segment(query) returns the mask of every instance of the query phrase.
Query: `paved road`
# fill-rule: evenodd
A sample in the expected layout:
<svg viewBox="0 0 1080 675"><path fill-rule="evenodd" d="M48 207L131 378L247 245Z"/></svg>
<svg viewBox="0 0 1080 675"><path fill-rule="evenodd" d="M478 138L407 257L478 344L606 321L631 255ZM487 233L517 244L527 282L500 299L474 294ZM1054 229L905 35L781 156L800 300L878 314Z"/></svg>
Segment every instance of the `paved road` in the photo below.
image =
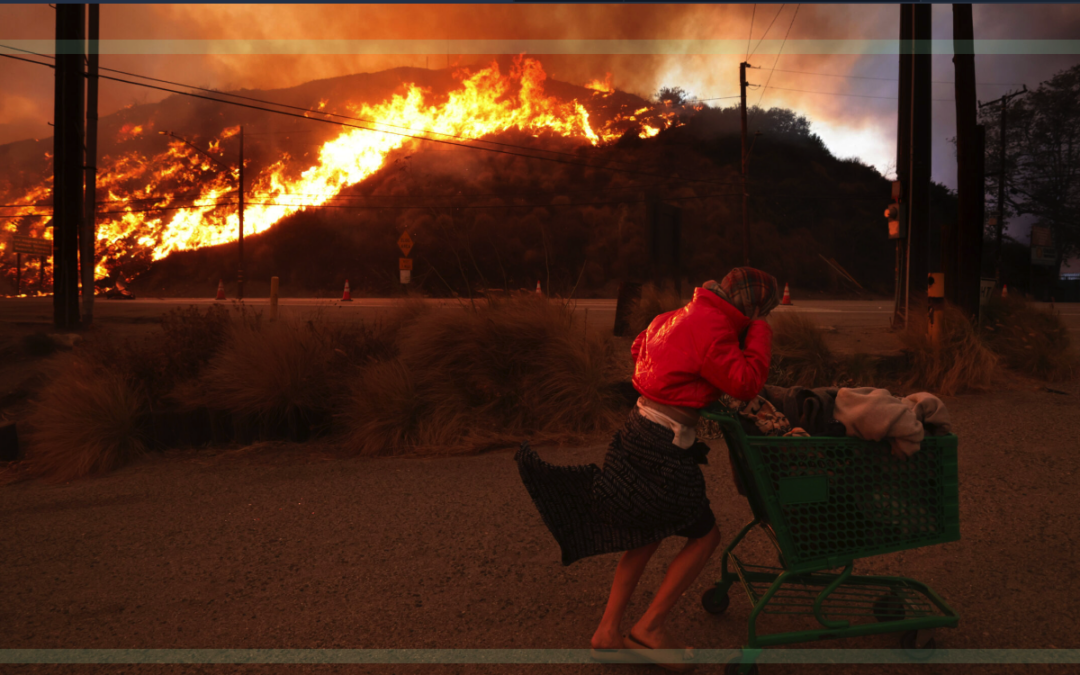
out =
<svg viewBox="0 0 1080 675"><path fill-rule="evenodd" d="M836 352L850 352L885 353L900 349L898 337L888 329L892 302L868 300L799 300L794 306L777 308L776 313L795 312L808 314L825 330L828 344ZM205 298L138 298L124 301L99 299L95 304L95 318L100 325L112 326L123 332L131 331L136 324L150 324L164 312L179 307L213 305L231 306L233 301L216 301ZM305 317L317 312L334 320L351 321L374 319L389 312L399 300L391 298L356 298L351 302L329 299L305 298L283 298L278 302L281 316ZM0 322L10 322L39 330L47 329L52 320L52 298L0 298ZM593 331L610 331L614 324L615 299L575 300L575 310ZM1058 304L1056 308L1076 342L1080 342L1080 304ZM269 307L268 298L245 299L245 305L267 313ZM427 300L440 306L452 307L468 301L455 300Z"/></svg>

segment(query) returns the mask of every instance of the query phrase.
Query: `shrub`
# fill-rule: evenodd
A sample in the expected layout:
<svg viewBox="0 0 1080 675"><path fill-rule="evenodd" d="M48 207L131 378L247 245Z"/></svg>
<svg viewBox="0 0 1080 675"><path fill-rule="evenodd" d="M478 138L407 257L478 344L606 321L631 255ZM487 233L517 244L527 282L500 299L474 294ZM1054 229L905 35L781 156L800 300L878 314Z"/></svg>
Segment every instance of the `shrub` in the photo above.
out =
<svg viewBox="0 0 1080 675"><path fill-rule="evenodd" d="M276 428L301 418L311 421L322 414L328 414L341 383L340 368L334 367L335 347L326 337L318 332L313 321L307 322L280 320L264 325L250 321L234 322L227 329L225 342L203 371L198 382L198 391L189 390L185 397L188 404L209 406L256 419L269 428Z"/></svg>
<svg viewBox="0 0 1080 675"><path fill-rule="evenodd" d="M984 341L1003 361L1008 367L1045 380L1059 382L1075 378L1078 371L1078 359L1067 330L1056 312L1037 308L1025 302L1022 298L1010 296L1006 298L995 297L984 307L982 337Z"/></svg>
<svg viewBox="0 0 1080 675"><path fill-rule="evenodd" d="M204 312L195 306L173 309L162 316L161 331L139 340L118 340L107 334L96 335L84 351L99 367L123 373L155 403L165 400L177 387L193 380L219 350L224 341L231 318L227 310L212 304Z"/></svg>
<svg viewBox="0 0 1080 675"><path fill-rule="evenodd" d="M655 317L663 313L682 308L686 303L675 290L673 286L669 285L662 289L657 288L653 283L643 285L640 299L634 306L627 318L630 336L635 337L647 328Z"/></svg>
<svg viewBox="0 0 1080 675"><path fill-rule="evenodd" d="M420 448L441 453L515 442L530 433L580 435L612 429L625 405L617 385L626 378L610 338L585 333L566 306L527 296L418 314L399 331L399 356L392 361L368 365L358 374L345 415L349 446L359 454L388 454Z"/></svg>
<svg viewBox="0 0 1080 675"><path fill-rule="evenodd" d="M988 389L998 361L997 357L983 344L971 323L960 310L948 303L941 315L942 324L940 346L935 349L927 333L928 318L921 312L913 312L904 331L899 335L908 356L908 376L904 386L908 387L919 386L942 395L951 395L968 391L982 391Z"/></svg>
<svg viewBox="0 0 1080 675"><path fill-rule="evenodd" d="M31 431L28 438L27 465L34 474L53 480L64 481L88 475L102 473L118 468L146 453L145 431L141 428L140 419L146 408L146 398L124 373L102 367L80 353L67 359L61 364L51 382L45 386L28 420Z"/></svg>
<svg viewBox="0 0 1080 675"><path fill-rule="evenodd" d="M815 387L832 385L836 377L837 362L825 341L824 333L809 317L796 312L785 312L771 315L769 321L773 331L772 353L773 361L770 370L770 379L775 378L777 386L794 386Z"/></svg>

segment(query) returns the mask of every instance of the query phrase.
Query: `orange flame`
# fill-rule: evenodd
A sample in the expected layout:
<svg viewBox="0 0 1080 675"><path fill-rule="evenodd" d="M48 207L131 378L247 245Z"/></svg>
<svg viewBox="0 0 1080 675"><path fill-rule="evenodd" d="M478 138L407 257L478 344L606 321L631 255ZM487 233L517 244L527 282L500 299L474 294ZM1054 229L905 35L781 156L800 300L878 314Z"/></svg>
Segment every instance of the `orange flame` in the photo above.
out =
<svg viewBox="0 0 1080 675"><path fill-rule="evenodd" d="M608 71L603 81L596 79L589 82L584 87L594 90L598 93L610 94L614 92L614 88L612 82L612 74Z"/></svg>
<svg viewBox="0 0 1080 675"><path fill-rule="evenodd" d="M144 130L143 126L132 123L125 123L118 132L117 140L121 142L124 141L131 140L140 136Z"/></svg>
<svg viewBox="0 0 1080 675"><path fill-rule="evenodd" d="M438 99L428 90L414 84L405 85L404 92L378 104L344 105L351 115L370 122L361 124L369 129L344 128L338 136L322 145L316 158L305 168L287 154L256 174L249 172L245 184L245 234L257 234L304 208L321 205L344 189L369 177L385 165L391 152L409 150L423 142L403 135L478 138L515 129L534 136L556 135L595 145L621 137L615 123L626 118L620 115L602 128L594 128L587 110L578 100L560 100L544 93L546 74L538 61L522 56L515 59L508 74L501 72L497 62L475 72L461 70L454 74L459 85ZM181 141L171 141L166 150L148 158L134 151L101 163L98 173L97 273L101 278L122 267L128 271L166 257L169 253L234 242L238 236L237 167L227 170ZM37 205L51 200L51 178L19 199L21 220L0 221L4 230L30 234L44 232L48 218ZM212 152L220 152L222 143L239 133L239 127L229 127L208 142ZM144 132L141 126L127 124L120 131L130 139ZM610 72L598 91L613 91ZM644 135L653 136L661 129L644 125ZM206 148L207 140L187 139ZM319 101L320 110L329 102Z"/></svg>

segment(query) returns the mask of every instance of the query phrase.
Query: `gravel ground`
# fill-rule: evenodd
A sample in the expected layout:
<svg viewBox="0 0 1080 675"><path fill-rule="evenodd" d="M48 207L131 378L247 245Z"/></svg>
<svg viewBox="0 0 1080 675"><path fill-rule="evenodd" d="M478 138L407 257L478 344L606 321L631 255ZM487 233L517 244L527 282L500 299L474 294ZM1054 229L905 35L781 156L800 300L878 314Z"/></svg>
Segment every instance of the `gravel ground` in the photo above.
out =
<svg viewBox="0 0 1080 675"><path fill-rule="evenodd" d="M0 648L585 648L602 611L618 556L603 556L562 567L556 547L519 480L511 451L456 458L336 458L327 446L278 443L236 449L166 454L102 477L54 486L23 480L0 487L0 568L6 572L0 599ZM961 614L960 628L938 632L938 646L952 648L1080 648L1080 586L1075 559L1080 430L1080 397L1073 383L1062 396L1022 385L1022 390L946 399L961 438L961 541L874 558L857 565L857 572L909 575L930 584ZM447 672L661 672L652 666L415 665L411 666L167 665L2 665L1 673ZM739 648L745 641L749 601L736 587L728 613L710 617L697 600L719 574L718 555L672 613L671 628L700 649ZM714 442L714 461L705 470L721 531L729 538L751 517L747 504L733 489L721 442ZM1063 672L1068 666L869 666L768 665L767 674L845 672ZM643 611L679 543L669 539L655 557L627 614L630 622ZM606 443L586 447L540 447L543 457L557 463L601 462ZM893 648L899 637L895 634L810 645L816 647ZM764 538L751 540L746 558L769 561ZM722 666L705 665L698 672L722 672Z"/></svg>

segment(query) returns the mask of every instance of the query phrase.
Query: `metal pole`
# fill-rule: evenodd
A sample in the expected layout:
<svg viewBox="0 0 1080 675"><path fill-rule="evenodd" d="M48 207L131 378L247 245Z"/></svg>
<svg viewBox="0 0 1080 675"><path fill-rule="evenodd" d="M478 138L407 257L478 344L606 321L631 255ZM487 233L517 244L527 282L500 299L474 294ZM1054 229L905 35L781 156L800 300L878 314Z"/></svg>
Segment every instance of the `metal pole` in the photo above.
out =
<svg viewBox="0 0 1080 675"><path fill-rule="evenodd" d="M913 15L912 98L911 155L909 201L910 226L908 233L910 256L908 262L908 307L919 313L925 313L927 309L926 301L928 285L928 262L929 252L932 133L931 98L931 57L929 46L931 38L931 8L929 4L911 4Z"/></svg>
<svg viewBox="0 0 1080 675"><path fill-rule="evenodd" d="M744 265L750 267L750 232L747 187L747 116L746 93L747 88L746 73L747 62L741 62L740 67L741 114L741 161L743 221L744 229L743 235L744 239Z"/></svg>
<svg viewBox="0 0 1080 675"><path fill-rule="evenodd" d="M18 296L21 294L20 287L21 289L21 253L17 252L16 275L15 295Z"/></svg>
<svg viewBox="0 0 1080 675"><path fill-rule="evenodd" d="M45 293L44 278L44 270L48 260L47 256L41 256L39 260L39 286L41 294L44 295ZM54 296L55 294L55 274L54 276Z"/></svg>
<svg viewBox="0 0 1080 675"><path fill-rule="evenodd" d="M87 59L88 70L87 87L85 197L85 209L83 227L80 233L80 249L82 300L82 321L86 326L92 323L95 288L96 244L96 222L95 218L98 105L98 80L99 58L98 50L99 30L99 4L90 4L89 9L89 25Z"/></svg>
<svg viewBox="0 0 1080 675"><path fill-rule="evenodd" d="M83 4L56 4L55 88L54 93L54 175L53 190L54 324L58 331L74 330L79 327L78 269L79 235L84 197L83 188L83 143L82 132L84 95L83 74L85 15Z"/></svg>
<svg viewBox="0 0 1080 675"><path fill-rule="evenodd" d="M998 210L995 237L995 276L1001 280L1002 240L1004 216L1005 184L1005 177L1007 110L1008 100L1006 96L1001 98L1002 108L1000 117L999 138L999 146L998 203Z"/></svg>
<svg viewBox="0 0 1080 675"><path fill-rule="evenodd" d="M238 280L238 299L243 300L244 276L244 257L243 253L244 233L244 181L243 128L241 125L239 135L240 148L239 163L239 185L238 189L239 217L239 227L238 250L239 259Z"/></svg>

